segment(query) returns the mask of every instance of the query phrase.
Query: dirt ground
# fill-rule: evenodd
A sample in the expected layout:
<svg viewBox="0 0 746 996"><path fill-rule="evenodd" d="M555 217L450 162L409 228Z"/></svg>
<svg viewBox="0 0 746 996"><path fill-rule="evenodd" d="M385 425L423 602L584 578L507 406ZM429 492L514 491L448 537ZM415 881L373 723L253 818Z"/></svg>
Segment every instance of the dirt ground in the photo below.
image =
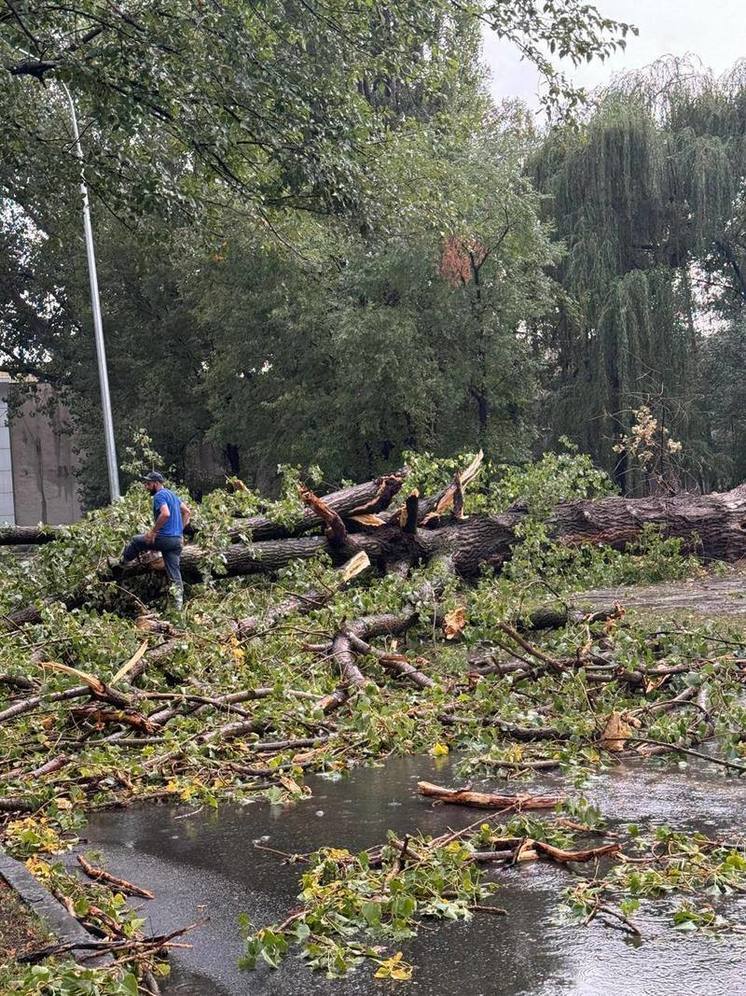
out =
<svg viewBox="0 0 746 996"><path fill-rule="evenodd" d="M15 892L0 878L0 963L4 963L18 956L29 952L48 942L49 937L37 918L17 896Z"/></svg>

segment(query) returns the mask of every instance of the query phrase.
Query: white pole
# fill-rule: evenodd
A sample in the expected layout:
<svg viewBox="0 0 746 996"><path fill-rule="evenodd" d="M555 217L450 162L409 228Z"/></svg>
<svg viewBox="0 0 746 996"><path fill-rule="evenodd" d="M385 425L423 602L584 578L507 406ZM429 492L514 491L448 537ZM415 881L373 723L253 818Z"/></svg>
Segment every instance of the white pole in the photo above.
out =
<svg viewBox="0 0 746 996"><path fill-rule="evenodd" d="M65 83L59 81L65 92L70 107L76 151L81 167L81 180L80 187L83 204L83 217L90 285L91 299L103 417L106 454L111 502L118 501L121 495L118 472L104 338L98 286L94 245L89 198L84 173L84 159L80 139L75 106L69 90Z"/></svg>

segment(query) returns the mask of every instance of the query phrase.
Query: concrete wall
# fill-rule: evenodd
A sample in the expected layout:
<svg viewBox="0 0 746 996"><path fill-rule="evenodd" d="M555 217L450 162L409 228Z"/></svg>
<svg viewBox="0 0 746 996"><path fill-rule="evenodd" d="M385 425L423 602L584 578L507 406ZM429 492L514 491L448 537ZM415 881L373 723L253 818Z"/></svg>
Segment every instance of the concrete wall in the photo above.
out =
<svg viewBox="0 0 746 996"><path fill-rule="evenodd" d="M7 397L10 386L7 380L0 373L0 524L15 524L15 518L13 484L11 465L10 433L7 422Z"/></svg>
<svg viewBox="0 0 746 996"><path fill-rule="evenodd" d="M58 524L77 521L81 516L75 474L76 460L73 450L74 442L64 408L57 406L48 411L49 390L41 387L38 401L28 400L10 420L8 426L7 411L0 413L0 417L9 446L4 457L2 448L4 430L0 428L0 468L9 465L10 474L0 472L0 522L4 511L7 520L19 525L33 525L39 522ZM0 384L6 400L13 387L6 382ZM3 489L8 484L8 475L12 483L9 502L6 491L5 506Z"/></svg>

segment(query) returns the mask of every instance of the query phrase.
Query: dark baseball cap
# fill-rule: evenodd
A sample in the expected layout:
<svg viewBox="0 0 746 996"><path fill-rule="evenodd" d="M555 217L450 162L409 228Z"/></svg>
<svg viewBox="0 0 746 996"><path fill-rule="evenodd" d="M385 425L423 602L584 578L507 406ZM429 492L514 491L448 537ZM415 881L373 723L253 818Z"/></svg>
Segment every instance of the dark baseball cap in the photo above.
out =
<svg viewBox="0 0 746 996"><path fill-rule="evenodd" d="M156 471L152 471L140 479L144 482L164 483L165 479L163 475Z"/></svg>

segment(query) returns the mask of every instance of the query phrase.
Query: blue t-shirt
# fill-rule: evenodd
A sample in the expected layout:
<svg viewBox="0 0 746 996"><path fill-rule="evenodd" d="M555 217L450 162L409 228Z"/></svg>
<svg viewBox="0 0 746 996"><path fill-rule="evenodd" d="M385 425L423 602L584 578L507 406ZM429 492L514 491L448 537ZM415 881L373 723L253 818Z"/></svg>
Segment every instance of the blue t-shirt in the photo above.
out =
<svg viewBox="0 0 746 996"><path fill-rule="evenodd" d="M183 532L183 525L180 507L181 502L176 494L164 487L157 491L153 498L153 508L154 518L156 522L161 509L164 504L168 506L170 515L163 527L159 529L158 535L163 537L182 536Z"/></svg>

